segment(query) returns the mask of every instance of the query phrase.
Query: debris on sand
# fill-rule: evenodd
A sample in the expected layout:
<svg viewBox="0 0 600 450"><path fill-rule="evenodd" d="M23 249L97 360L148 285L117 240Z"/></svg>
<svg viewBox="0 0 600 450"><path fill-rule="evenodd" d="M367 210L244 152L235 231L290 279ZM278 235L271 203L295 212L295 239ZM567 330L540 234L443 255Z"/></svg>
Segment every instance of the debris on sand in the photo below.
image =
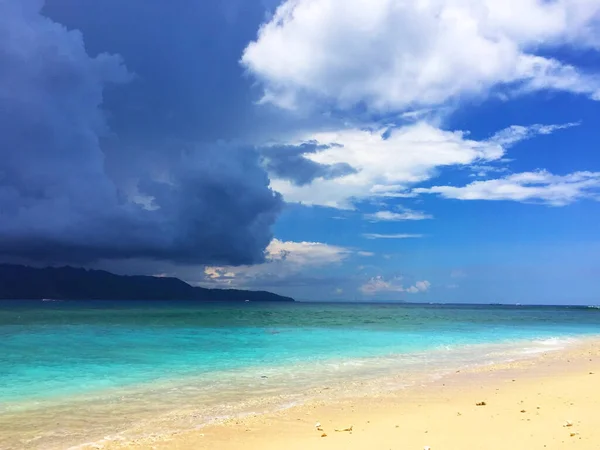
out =
<svg viewBox="0 0 600 450"><path fill-rule="evenodd" d="M321 435L322 439L323 437L327 437L327 434L326 433L322 433Z"/></svg>
<svg viewBox="0 0 600 450"><path fill-rule="evenodd" d="M485 401L480 401L482 402L478 402L477 401L476 406L485 406L487 405Z"/></svg>
<svg viewBox="0 0 600 450"><path fill-rule="evenodd" d="M565 427L570 427L574 424L570 421L566 421L564 425L562 426Z"/></svg>
<svg viewBox="0 0 600 450"><path fill-rule="evenodd" d="M350 426L345 428L335 429L336 432L351 432L353 431L353 427L352 425Z"/></svg>

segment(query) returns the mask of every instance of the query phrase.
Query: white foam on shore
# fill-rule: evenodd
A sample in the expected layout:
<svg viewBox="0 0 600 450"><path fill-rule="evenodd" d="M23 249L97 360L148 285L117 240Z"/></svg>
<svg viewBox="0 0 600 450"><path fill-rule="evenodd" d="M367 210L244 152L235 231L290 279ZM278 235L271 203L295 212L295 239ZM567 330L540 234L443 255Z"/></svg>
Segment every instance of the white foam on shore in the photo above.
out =
<svg viewBox="0 0 600 450"><path fill-rule="evenodd" d="M555 337L545 339L533 341L532 346L528 346L522 349L521 353L529 355L533 355L542 353L550 351L555 351L562 350L580 341L575 338Z"/></svg>
<svg viewBox="0 0 600 450"><path fill-rule="evenodd" d="M371 394L402 389L417 384L426 384L460 370L531 358L545 352L561 350L580 341L576 338L553 337L543 339L485 344L443 346L430 351L359 358L347 358L282 366L257 367L152 384L87 400L81 399L74 403L65 403L55 410L50 408L35 415L41 420L46 417L49 433L53 428L57 414L63 419L78 410L84 402L88 411L93 411L95 417L112 417L115 422L103 424L96 430L78 430L78 435L84 436L101 435L101 439L83 444L78 443L68 448L77 449L90 448L116 440L155 439L185 430L196 429L212 424L247 415L267 413L289 408L318 398L324 401L334 401L363 394ZM56 447L51 439L40 443L42 449L67 448L69 444L56 435ZM135 417L130 423L124 423L123 417ZM151 437L146 430L153 430ZM103 434L110 430L110 435Z"/></svg>

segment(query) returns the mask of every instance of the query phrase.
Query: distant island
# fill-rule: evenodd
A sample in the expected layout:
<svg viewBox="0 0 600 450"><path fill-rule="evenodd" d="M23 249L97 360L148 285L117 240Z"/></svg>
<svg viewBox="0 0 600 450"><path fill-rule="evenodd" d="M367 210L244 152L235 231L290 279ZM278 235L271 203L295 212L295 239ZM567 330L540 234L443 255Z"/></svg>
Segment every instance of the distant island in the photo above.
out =
<svg viewBox="0 0 600 450"><path fill-rule="evenodd" d="M59 267L36 268L20 265L0 264L0 299L20 300L25 299L82 300L188 300L234 302L255 301L294 302L292 298L264 291L251 291L231 289L210 289L192 286L178 278L147 276L126 276L116 275L106 271L67 267Z"/></svg>

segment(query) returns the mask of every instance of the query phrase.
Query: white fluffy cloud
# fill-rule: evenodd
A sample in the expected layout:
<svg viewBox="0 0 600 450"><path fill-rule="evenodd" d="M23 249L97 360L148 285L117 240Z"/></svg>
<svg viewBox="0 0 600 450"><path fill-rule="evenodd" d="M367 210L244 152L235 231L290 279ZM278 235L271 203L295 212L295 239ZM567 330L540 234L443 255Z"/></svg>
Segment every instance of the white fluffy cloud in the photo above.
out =
<svg viewBox="0 0 600 450"><path fill-rule="evenodd" d="M282 241L274 238L266 249L266 263L248 266L205 266L204 271L204 278L207 284L211 284L235 286L246 286L251 281L274 279L282 279L311 269L340 263L355 252L347 248L316 242L304 242Z"/></svg>
<svg viewBox="0 0 600 450"><path fill-rule="evenodd" d="M319 177L306 184L300 186L288 180L272 178L271 185L275 190L283 194L286 201L345 209L353 209L353 201L375 197L409 197L415 195L408 190L414 184L426 181L436 175L439 168L457 165L464 166L500 160L508 147L537 134L547 134L559 129L574 125L534 125L527 127L513 126L499 132L485 140L468 139L468 132L456 131L446 131L424 122L419 122L386 132L384 129L347 129L334 132L324 132L308 135L300 141L310 141L324 146L320 151L303 154L304 158L319 164L327 165L346 164L356 171L334 178Z"/></svg>
<svg viewBox="0 0 600 450"><path fill-rule="evenodd" d="M556 175L544 170L520 173L510 175L503 178L473 182L463 187L447 186L436 186L428 188L417 188L412 191L418 194L425 193L438 194L445 198L464 200L509 200L523 202L540 202L555 206L563 206L583 198L589 198L600 201L600 172L576 172L566 175Z"/></svg>
<svg viewBox="0 0 600 450"><path fill-rule="evenodd" d="M273 239L267 248L267 259L271 262L285 261L288 264L298 266L313 266L330 264L339 262L346 258L352 251L343 247L316 242L304 242L282 241L278 239Z"/></svg>
<svg viewBox="0 0 600 450"><path fill-rule="evenodd" d="M539 135L549 135L556 131L577 126L581 124L576 122L570 122L572 123L545 125L543 124L536 124L529 126L514 125L498 132L489 141L504 147L508 147L521 141L535 137Z"/></svg>
<svg viewBox="0 0 600 450"><path fill-rule="evenodd" d="M468 168L473 172L468 175L471 177L486 177L493 173L505 173L509 171L508 167L504 166L498 166L487 164L474 164Z"/></svg>
<svg viewBox="0 0 600 450"><path fill-rule="evenodd" d="M431 285L429 281L425 280L421 281L417 281L413 286L405 287L402 283L402 277L387 279L381 276L377 276L370 279L359 288L366 295L375 295L382 292L404 292L414 294L428 291Z"/></svg>
<svg viewBox="0 0 600 450"><path fill-rule="evenodd" d="M294 108L304 99L321 100L345 108L361 103L372 109L386 111L439 105L465 95L484 95L493 90L512 94L542 90L557 90L587 95L596 100L600 99L600 79L567 63L548 56L547 50L568 46L577 49L600 49L600 2L594 0L286 0L260 29L256 41L249 43L240 61L264 86L263 102L270 102L286 108Z"/></svg>
<svg viewBox="0 0 600 450"><path fill-rule="evenodd" d="M414 286L410 286L406 291L410 293L414 293L425 292L428 290L431 285L429 281L425 280L423 281L417 281Z"/></svg>
<svg viewBox="0 0 600 450"><path fill-rule="evenodd" d="M433 218L433 216L425 213L421 211L417 211L408 209L405 209L400 212L396 212L384 210L385 211L379 211L375 213L364 215L368 220L376 222L379 221L403 221L420 220L424 220Z"/></svg>

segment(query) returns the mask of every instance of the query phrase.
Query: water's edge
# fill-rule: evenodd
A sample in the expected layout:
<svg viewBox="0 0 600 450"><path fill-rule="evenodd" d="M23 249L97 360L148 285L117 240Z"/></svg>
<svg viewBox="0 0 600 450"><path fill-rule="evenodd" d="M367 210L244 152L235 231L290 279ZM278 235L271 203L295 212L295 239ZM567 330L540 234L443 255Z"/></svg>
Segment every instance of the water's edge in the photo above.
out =
<svg viewBox="0 0 600 450"><path fill-rule="evenodd" d="M289 377L289 372L284 376L274 368L264 368L244 375L264 388L251 395L246 385L236 385L236 381L242 373L218 374L224 388L228 386L230 391L209 400L196 384L207 380L189 378L142 386L127 390L106 392L70 401L33 405L0 415L0 429L11 430L12 439L0 439L0 447L8 449L31 448L57 449L62 448L82 448L91 443L100 446L109 441L126 441L148 437L149 432L155 437L195 429L245 415L265 414L314 401L332 402L363 395L375 395L429 383L460 370L535 358L542 353L567 349L585 342L589 337L568 337L486 344L467 345L427 352L428 360L423 360L423 353L417 352L380 358L360 358L322 362L339 367L338 376L321 379L316 366L294 367L295 378L302 377L303 383L295 383ZM185 405L168 404L181 397L188 399ZM21 434L18 445L14 440L17 434ZM127 422L126 417L136 417Z"/></svg>
<svg viewBox="0 0 600 450"><path fill-rule="evenodd" d="M248 414L259 414L313 401L331 402L359 395L375 395L426 383L459 370L534 357L539 353L562 349L600 332L600 315L597 309L565 307L511 307L487 305L321 304L262 305L258 304L224 305L171 302L160 303L91 301L70 303L40 302L0 304L0 449L61 449L92 441L143 438L149 434L161 435L198 428L217 421Z"/></svg>

